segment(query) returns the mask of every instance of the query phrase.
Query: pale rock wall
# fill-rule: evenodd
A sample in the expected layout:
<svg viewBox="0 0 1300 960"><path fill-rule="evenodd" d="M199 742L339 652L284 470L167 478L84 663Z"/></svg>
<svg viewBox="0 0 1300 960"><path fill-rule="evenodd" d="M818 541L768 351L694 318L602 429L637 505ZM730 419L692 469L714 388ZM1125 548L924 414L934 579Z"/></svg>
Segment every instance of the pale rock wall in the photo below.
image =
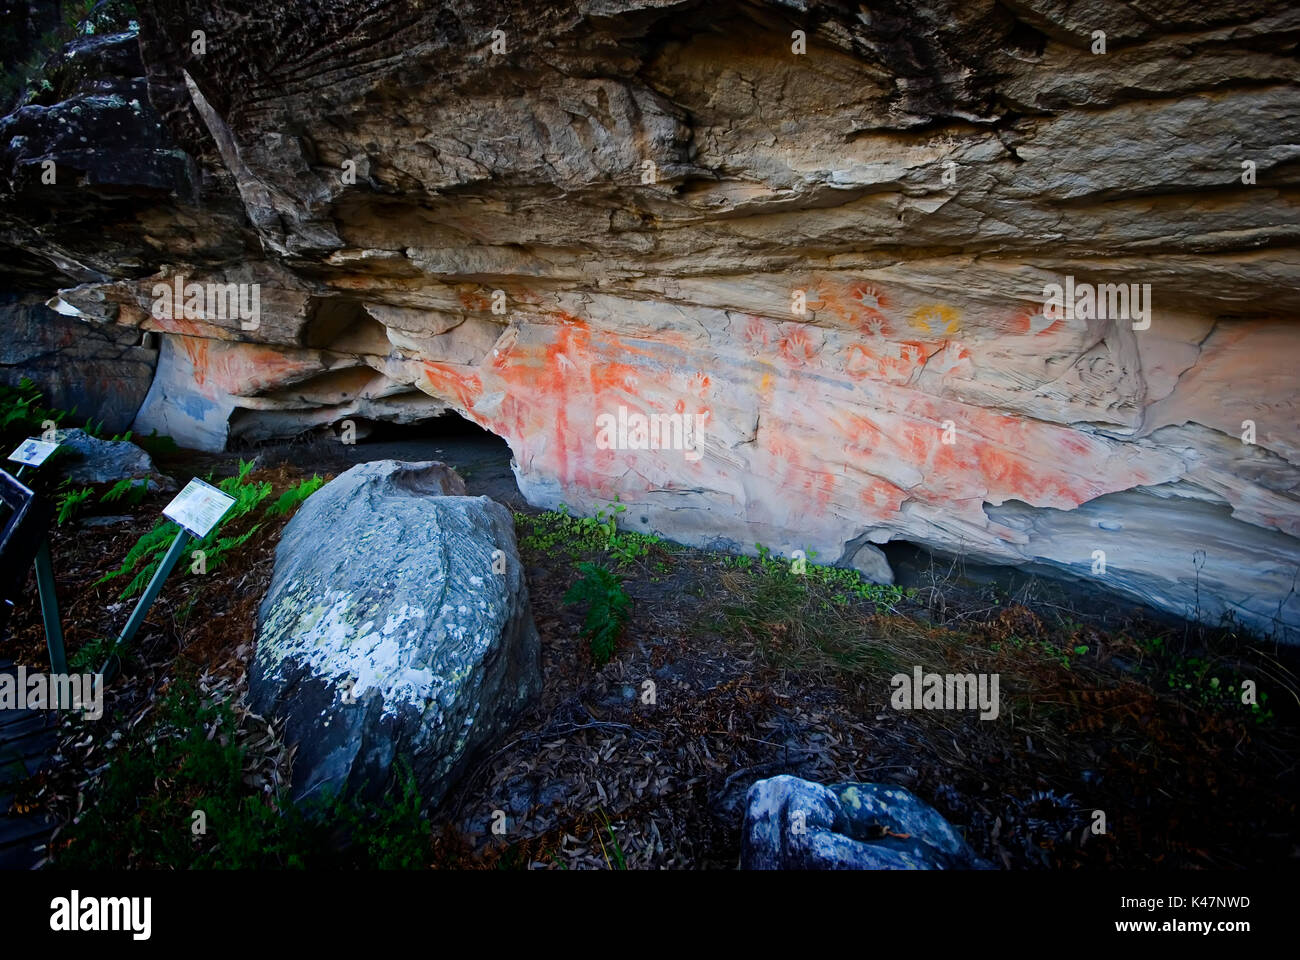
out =
<svg viewBox="0 0 1300 960"><path fill-rule="evenodd" d="M632 2L444 4L437 10L346 0L321 9L297 2L234 14L218 1L200 13L141 3L141 47L152 103L172 136L207 170L205 206L161 200L138 218L178 254L140 255L102 282L71 273L61 300L86 315L165 334L159 375L139 423L171 423L186 441L210 447L356 416L410 419L451 408L509 441L522 492L535 504L590 510L620 496L627 522L689 543L815 551L819 560L851 563L863 547L901 538L980 560L1056 568L1180 614L1236 618L1293 640L1300 624L1296 309L1300 306L1299 11L1280 1L1211 6L1174 0L1152 10L1104 0L897 4ZM220 318L154 319L150 286L179 272L198 281L261 283L263 317L257 331ZM1149 284L1150 323L1045 316L1045 283ZM597 417L628 412L706 418L698 452L601 449ZM207 31L209 53L189 53L191 30ZM791 52L791 31L806 32L807 53ZM1096 29L1107 31L1107 52L1092 52ZM506 52L492 52L492 30L504 30ZM871 549L858 562L886 578Z"/></svg>

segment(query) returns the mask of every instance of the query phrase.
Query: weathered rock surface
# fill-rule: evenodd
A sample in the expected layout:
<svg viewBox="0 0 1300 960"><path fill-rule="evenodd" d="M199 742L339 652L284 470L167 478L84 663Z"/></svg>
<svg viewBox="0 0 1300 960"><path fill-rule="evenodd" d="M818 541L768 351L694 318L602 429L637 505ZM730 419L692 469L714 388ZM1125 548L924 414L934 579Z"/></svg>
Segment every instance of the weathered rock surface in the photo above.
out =
<svg viewBox="0 0 1300 960"><path fill-rule="evenodd" d="M901 787L868 783L840 783L827 786L786 775L755 782L748 793L742 840L741 868L757 870L842 870L989 869L938 812Z"/></svg>
<svg viewBox="0 0 1300 960"><path fill-rule="evenodd" d="M478 754L510 728L540 690L539 644L508 510L485 497L465 497L463 480L443 464L378 461L353 467L310 497L286 527L277 549L274 577L259 612L259 638L249 684L249 702L256 712L285 718L287 743L298 745L293 768L293 795L298 799L351 788L374 795L386 785L397 756L409 758L426 802L436 805Z"/></svg>
<svg viewBox="0 0 1300 960"><path fill-rule="evenodd" d="M1178 1L1141 14L1113 0L1070 3L935 0L902 8L831 3L450 3L431 9L353 1L246 8L217 0L199 11L139 3L141 61L149 95L137 120L153 154L89 155L75 145L134 108L78 92L10 119L0 155L12 192L0 198L0 223L26 283L39 263L60 280L59 309L163 335L159 374L138 422L208 448L354 417L403 419L451 408L510 442L522 491L534 504L591 510L619 495L634 524L693 544L817 551L818 559L883 570L865 545L903 539L984 561L1049 566L1183 615L1231 615L1254 629L1300 640L1300 425L1295 411L1300 297L1300 114L1296 110L1300 11L1281 0L1216 8ZM209 314L154 316L152 286L180 275L198 282L261 284L259 328ZM1044 286L1076 282L1151 285L1136 316L1068 319L1047 315ZM676 414L704 425L694 444L602 443L597 418ZM79 173L40 193L33 174L49 158ZM33 211L71 207L90 192L95 204L68 223ZM189 52L194 29L210 40L204 56Z"/></svg>
<svg viewBox="0 0 1300 960"><path fill-rule="evenodd" d="M149 454L131 442L122 440L102 440L92 436L79 429L71 429L57 433L59 444L58 459L50 462L72 486L110 484L125 479L138 479L147 481L151 491L177 489L175 481L157 471Z"/></svg>
<svg viewBox="0 0 1300 960"><path fill-rule="evenodd" d="M113 324L93 323L58 315L37 298L12 296L0 297L0 373L1 380L14 386L25 376L41 388L44 406L92 415L109 433L122 433L130 428L151 385L158 352L157 348L143 343L140 332Z"/></svg>

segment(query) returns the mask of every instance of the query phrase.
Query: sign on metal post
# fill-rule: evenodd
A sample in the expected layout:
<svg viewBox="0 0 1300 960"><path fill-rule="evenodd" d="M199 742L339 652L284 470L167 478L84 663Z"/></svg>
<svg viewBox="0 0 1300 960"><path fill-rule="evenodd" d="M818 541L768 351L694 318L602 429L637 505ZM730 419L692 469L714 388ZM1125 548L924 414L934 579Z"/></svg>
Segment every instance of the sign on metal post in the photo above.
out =
<svg viewBox="0 0 1300 960"><path fill-rule="evenodd" d="M24 471L29 467L35 469L42 465L59 447L60 443L34 438L28 438L14 451L9 455L8 459L20 464L16 476L21 477Z"/></svg>
<svg viewBox="0 0 1300 960"><path fill-rule="evenodd" d="M194 478L187 485L163 510L163 514L187 530L195 537L201 539L211 531L235 502L235 498L198 478Z"/></svg>
<svg viewBox="0 0 1300 960"><path fill-rule="evenodd" d="M7 622L12 599L22 589L29 565L34 562L39 596L52 671L66 674L66 663L52 567L48 547L47 527L52 513L50 504L5 471L0 470L0 624Z"/></svg>
<svg viewBox="0 0 1300 960"><path fill-rule="evenodd" d="M35 468L41 466L58 447L59 443L30 437L8 456L8 460Z"/></svg>
<svg viewBox="0 0 1300 960"><path fill-rule="evenodd" d="M191 536L201 539L211 531L235 502L235 498L195 477L163 510L163 515L177 523L181 527L118 639L115 649L119 649L131 640L142 624L148 611L160 592L164 582L181 556ZM101 671L106 677L116 673L111 657Z"/></svg>

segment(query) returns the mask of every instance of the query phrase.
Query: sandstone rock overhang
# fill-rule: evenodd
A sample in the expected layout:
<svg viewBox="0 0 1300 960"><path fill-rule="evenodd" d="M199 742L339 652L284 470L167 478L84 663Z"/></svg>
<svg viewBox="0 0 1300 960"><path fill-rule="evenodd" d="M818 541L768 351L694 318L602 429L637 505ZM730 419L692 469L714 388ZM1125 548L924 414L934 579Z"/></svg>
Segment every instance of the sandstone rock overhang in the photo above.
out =
<svg viewBox="0 0 1300 960"><path fill-rule="evenodd" d="M238 10L219 0L198 11L140 3L140 49L160 148L181 150L204 175L197 204L183 164L160 199L157 166L141 166L138 216L111 228L8 225L5 241L66 279L58 301L68 312L161 333L158 375L138 422L202 447L358 416L413 419L451 408L509 441L522 491L534 504L592 509L618 495L633 523L689 543L813 551L823 560L849 562L864 544L903 539L980 560L1049 566L1174 612L1214 621L1227 613L1254 630L1295 641L1300 630L1296 307L1300 306L1296 11L1284 2L1143 14L1103 0L1070 6L934 0L906 8L812 3L445 4L428 10L355 1ZM257 328L204 310L157 315L154 288L182 282L260 285ZM600 444L599 418L622 415L703 421L689 448L631 434L620 447ZM39 162L54 107L25 117L22 150L0 143L10 174ZM1050 287L1097 291L1090 309L1060 315L1045 301Z"/></svg>

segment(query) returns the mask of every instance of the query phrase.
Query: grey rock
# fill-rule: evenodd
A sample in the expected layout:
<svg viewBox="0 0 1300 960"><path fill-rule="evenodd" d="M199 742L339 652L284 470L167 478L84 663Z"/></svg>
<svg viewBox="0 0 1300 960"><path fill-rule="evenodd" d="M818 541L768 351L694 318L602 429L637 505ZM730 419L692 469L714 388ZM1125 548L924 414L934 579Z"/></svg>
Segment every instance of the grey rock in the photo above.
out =
<svg viewBox="0 0 1300 960"><path fill-rule="evenodd" d="M84 527L108 527L131 522L133 518L128 515L103 515L99 516L84 517L79 519L79 524Z"/></svg>
<svg viewBox="0 0 1300 960"><path fill-rule="evenodd" d="M502 736L529 706L540 690L539 641L531 616L509 511L485 497L465 497L463 481L449 468L437 462L406 463L389 460L355 466L311 496L286 527L278 547L273 579L260 609L258 649L250 672L249 701L255 711L285 719L287 743L297 744L292 790L295 800L353 789L374 797L388 785L397 756L409 758L426 804L436 806L479 754ZM495 550L505 565L505 573L493 573Z"/></svg>
<svg viewBox="0 0 1300 960"><path fill-rule="evenodd" d="M881 549L869 543L862 545L853 556L850 565L871 582L879 584L894 584L894 578L893 571L885 554Z"/></svg>
<svg viewBox="0 0 1300 960"><path fill-rule="evenodd" d="M175 481L157 471L148 453L129 441L114 441L97 439L78 428L58 432L60 448L57 460L52 461L72 486L110 484L125 479L147 479L150 491L177 489Z"/></svg>
<svg viewBox="0 0 1300 960"><path fill-rule="evenodd" d="M760 870L787 869L803 870L988 869L989 865L980 859L937 811L900 786L868 783L836 783L828 786L785 775L755 782L749 791L742 840L741 868Z"/></svg>

